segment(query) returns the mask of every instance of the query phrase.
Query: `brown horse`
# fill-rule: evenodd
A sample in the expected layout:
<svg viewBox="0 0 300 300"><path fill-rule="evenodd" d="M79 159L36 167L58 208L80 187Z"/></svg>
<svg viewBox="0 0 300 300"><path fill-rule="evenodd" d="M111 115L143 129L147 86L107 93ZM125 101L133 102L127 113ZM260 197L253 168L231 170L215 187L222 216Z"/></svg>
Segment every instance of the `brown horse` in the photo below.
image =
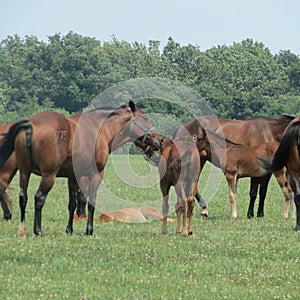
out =
<svg viewBox="0 0 300 300"><path fill-rule="evenodd" d="M192 136L195 135L197 136L199 131L203 127L208 129L217 131L226 138L240 144L247 146L256 146L265 143L275 141L280 142L281 137L286 127L295 118L284 115L272 118L260 117L255 117L244 120L232 120L224 118L218 118L210 116L202 116L187 122L177 129L172 138L177 138L188 135ZM264 202L266 195L268 185L271 175L270 171L267 175L259 178L251 178L250 193L250 201L247 214L248 218L252 218L254 215L254 205L258 190L260 186L259 199L259 205L257 213L258 218L264 216ZM285 201L283 216L285 219L288 215L288 206ZM201 157L202 168L206 161L205 157ZM291 215L293 206L291 201Z"/></svg>
<svg viewBox="0 0 300 300"><path fill-rule="evenodd" d="M147 144L156 149L160 146L160 137L156 132L147 117L131 100L128 107L121 107L115 110L97 109L75 115L71 118L67 118L58 113L49 111L36 114L28 120L20 121L11 126L0 148L0 169L15 149L20 177L20 187L21 233L25 229L25 212L27 201L27 190L30 174L34 173L41 176L40 184L35 196L34 234L38 236L42 234L41 226L42 210L48 193L51 189L57 177L68 177L69 197L69 222L67 228L67 233L73 233L73 217L76 206L74 195L78 189L77 179L84 176L88 177L88 186L84 186L82 190L87 190L89 199L88 208L88 217L86 235L93 235L93 218L96 200L97 189L103 177L105 167L109 153L120 146L129 141L138 139L140 143Z"/></svg>
<svg viewBox="0 0 300 300"><path fill-rule="evenodd" d="M279 145L279 142L274 142L264 143L258 146L254 146L250 147L234 143L215 132L208 130L202 129L202 134L197 136L198 140L197 145L201 151L205 150L209 157L215 156L217 159L212 161L216 167L221 168L224 173L225 174L229 189L229 195L231 207L231 216L234 220L237 216L236 205L236 194L237 182L239 178L250 177L252 178L261 177L266 175L271 172L267 170L260 161L261 158L266 159L272 159ZM274 174L283 192L286 202L289 202L291 197L291 192L286 179L286 168L282 168L273 173ZM224 142L226 146L226 156L222 155L224 154Z"/></svg>
<svg viewBox="0 0 300 300"><path fill-rule="evenodd" d="M12 180L16 174L18 169L18 165L14 151L0 170L0 201L3 211L3 216L4 220L11 220L12 216L11 210L12 206L12 200L6 192L6 190ZM77 215L82 217L85 216L86 199L84 195L78 187L76 195L77 203ZM10 127L14 123L11 123L0 126L0 134L6 133ZM3 139L3 137L0 138Z"/></svg>
<svg viewBox="0 0 300 300"><path fill-rule="evenodd" d="M264 160L264 166L268 169L274 171L280 170L281 168L286 167L288 172L288 177L289 183L294 193L294 199L296 207L296 230L300 232L300 117L297 117L291 122L284 133L278 149L270 165L268 160Z"/></svg>
<svg viewBox="0 0 300 300"><path fill-rule="evenodd" d="M163 220L162 233L167 234L167 218L169 211L169 206L168 202L170 186L174 186L177 196L176 212L177 218L177 227L176 232L181 233L185 236L193 233L192 219L194 204L194 200L197 190L197 184L200 173L200 158L197 147L193 141L172 140L166 139L163 142L161 159L159 163L160 187L163 197L163 206L162 204ZM181 217L182 219L182 228L181 225ZM188 225L187 222L187 217L188 219Z"/></svg>

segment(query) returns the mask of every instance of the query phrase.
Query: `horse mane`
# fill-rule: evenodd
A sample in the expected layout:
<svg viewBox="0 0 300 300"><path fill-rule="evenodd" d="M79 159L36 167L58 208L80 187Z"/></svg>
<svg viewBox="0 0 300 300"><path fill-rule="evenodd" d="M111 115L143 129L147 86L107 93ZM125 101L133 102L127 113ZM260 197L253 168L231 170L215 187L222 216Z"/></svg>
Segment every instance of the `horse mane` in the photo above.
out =
<svg viewBox="0 0 300 300"><path fill-rule="evenodd" d="M276 116L275 118L278 119L290 120L291 121L295 119L295 117L290 115L283 114L283 115Z"/></svg>
<svg viewBox="0 0 300 300"><path fill-rule="evenodd" d="M278 150L277 150L273 159L272 165L272 169L276 171L281 169L286 165L288 158L288 153L292 145L296 145L297 146L299 155L300 155L300 121L297 121L288 126L288 127L284 135L281 140Z"/></svg>
<svg viewBox="0 0 300 300"><path fill-rule="evenodd" d="M97 113L102 113L112 117L112 116L119 115L124 108L129 107L125 105L121 105L121 106L116 108L111 106L108 106L98 107L85 111L84 114Z"/></svg>
<svg viewBox="0 0 300 300"><path fill-rule="evenodd" d="M290 115L285 114L281 114L283 115L279 115L274 117L264 117L266 116L252 117L245 119L248 120L255 120L259 119L264 120L269 120L273 119L285 121L291 121L295 119L295 117Z"/></svg>
<svg viewBox="0 0 300 300"><path fill-rule="evenodd" d="M127 107L126 105L122 105L118 107L117 108L112 106L106 106L93 108L86 111L84 112L87 113L91 113L101 111L106 111L104 112L113 111L117 111L121 109L123 109Z"/></svg>

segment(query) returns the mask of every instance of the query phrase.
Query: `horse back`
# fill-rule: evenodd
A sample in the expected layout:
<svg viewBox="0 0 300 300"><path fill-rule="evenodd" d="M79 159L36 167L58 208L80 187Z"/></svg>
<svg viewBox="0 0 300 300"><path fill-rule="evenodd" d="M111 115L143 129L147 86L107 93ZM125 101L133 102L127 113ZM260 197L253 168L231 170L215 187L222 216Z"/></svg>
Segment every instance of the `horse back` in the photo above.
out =
<svg viewBox="0 0 300 300"><path fill-rule="evenodd" d="M219 120L222 127L223 133L225 137L235 142L248 146L254 146L269 142L274 141L280 142L282 136L286 128L292 119L283 116L281 117L273 118L259 117L255 117L244 120L235 120L221 119Z"/></svg>

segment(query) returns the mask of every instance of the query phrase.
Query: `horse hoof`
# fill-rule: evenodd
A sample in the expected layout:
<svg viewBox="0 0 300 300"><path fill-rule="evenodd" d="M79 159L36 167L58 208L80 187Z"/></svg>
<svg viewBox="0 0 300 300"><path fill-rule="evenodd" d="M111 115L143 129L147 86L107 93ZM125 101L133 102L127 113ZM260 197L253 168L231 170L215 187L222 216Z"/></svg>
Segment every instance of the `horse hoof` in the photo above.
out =
<svg viewBox="0 0 300 300"><path fill-rule="evenodd" d="M264 214L260 213L261 214L257 214L257 217L260 218L264 217Z"/></svg>
<svg viewBox="0 0 300 300"><path fill-rule="evenodd" d="M200 216L200 218L205 219L209 218L208 217L208 214L206 213L201 213Z"/></svg>
<svg viewBox="0 0 300 300"><path fill-rule="evenodd" d="M68 235L72 235L73 233L73 229L68 227L66 228L66 232Z"/></svg>
<svg viewBox="0 0 300 300"><path fill-rule="evenodd" d="M193 233L193 231L191 231L187 233L189 234L187 235L192 235Z"/></svg>
<svg viewBox="0 0 300 300"><path fill-rule="evenodd" d="M6 215L2 218L6 221L11 221L12 217L12 215Z"/></svg>
<svg viewBox="0 0 300 300"><path fill-rule="evenodd" d="M300 231L300 225L296 225L295 229L296 231Z"/></svg>
<svg viewBox="0 0 300 300"><path fill-rule="evenodd" d="M42 232L34 232L34 236L37 237L42 237Z"/></svg>
<svg viewBox="0 0 300 300"><path fill-rule="evenodd" d="M93 234L93 230L87 229L86 230L86 236L92 236Z"/></svg>

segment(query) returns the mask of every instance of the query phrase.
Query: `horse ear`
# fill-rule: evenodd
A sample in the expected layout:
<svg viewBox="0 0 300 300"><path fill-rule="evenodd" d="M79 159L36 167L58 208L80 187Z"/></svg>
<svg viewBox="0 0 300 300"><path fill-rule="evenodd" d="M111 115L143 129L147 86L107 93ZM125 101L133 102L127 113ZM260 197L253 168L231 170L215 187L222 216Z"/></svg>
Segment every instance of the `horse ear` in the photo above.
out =
<svg viewBox="0 0 300 300"><path fill-rule="evenodd" d="M134 102L131 100L129 102L129 106L133 113L134 112L136 111L136 107Z"/></svg>

